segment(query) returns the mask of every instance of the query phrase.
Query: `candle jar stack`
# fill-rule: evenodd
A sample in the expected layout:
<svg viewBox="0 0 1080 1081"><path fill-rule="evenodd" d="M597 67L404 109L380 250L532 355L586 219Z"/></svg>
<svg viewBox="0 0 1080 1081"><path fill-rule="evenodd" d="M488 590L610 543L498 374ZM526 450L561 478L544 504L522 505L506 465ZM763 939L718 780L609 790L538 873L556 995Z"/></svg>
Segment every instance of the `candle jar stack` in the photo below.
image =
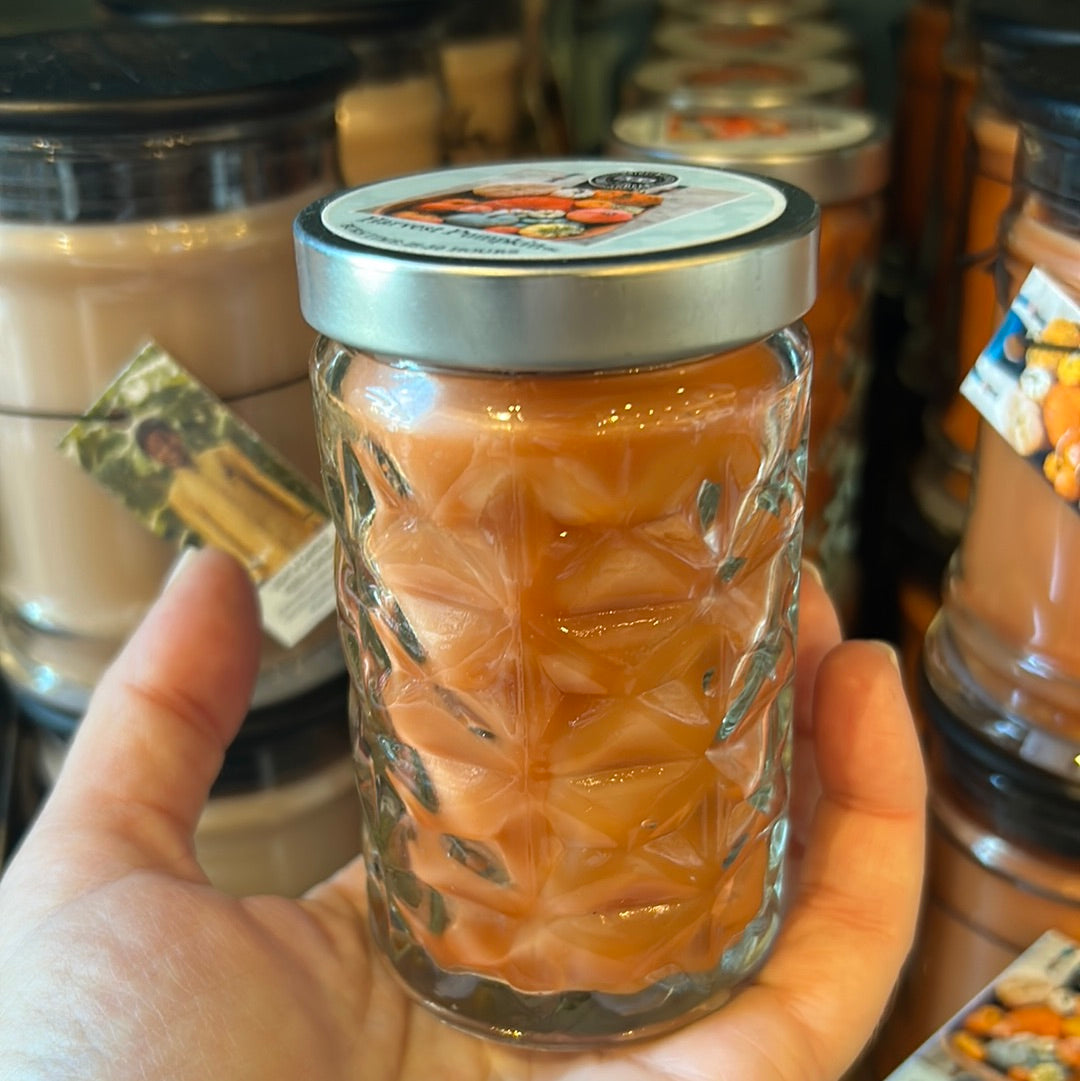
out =
<svg viewBox="0 0 1080 1081"><path fill-rule="evenodd" d="M684 95L662 107L624 111L613 123L613 144L618 154L648 156L660 162L684 162L739 169L784 180L805 189L821 206L818 296L805 318L815 348L804 533L805 552L822 568L826 584L849 625L859 604L858 538L862 473L863 404L870 375L870 311L881 237L889 152L884 126L870 113L847 108L810 104L763 110L714 107L709 96Z"/></svg>
<svg viewBox="0 0 1080 1081"><path fill-rule="evenodd" d="M1015 367L1015 388L1001 431L980 419L974 453L971 496L958 544L945 576L942 600L925 636L918 683L933 768L931 859L926 920L890 1029L894 1059L915 1048L999 970L1010 945L1019 950L1045 929L1080 934L1080 596L1080 480L1068 450L1080 437L1080 407L1071 367L1080 363L1080 324L1046 313L1047 341L1008 345L1002 363ZM1034 267L1048 275L1074 300L1080 299L1080 87L1073 48L1044 48L1015 59L996 74L995 101L1019 126L1019 144L1009 204L999 220L996 317L1001 322Z"/></svg>

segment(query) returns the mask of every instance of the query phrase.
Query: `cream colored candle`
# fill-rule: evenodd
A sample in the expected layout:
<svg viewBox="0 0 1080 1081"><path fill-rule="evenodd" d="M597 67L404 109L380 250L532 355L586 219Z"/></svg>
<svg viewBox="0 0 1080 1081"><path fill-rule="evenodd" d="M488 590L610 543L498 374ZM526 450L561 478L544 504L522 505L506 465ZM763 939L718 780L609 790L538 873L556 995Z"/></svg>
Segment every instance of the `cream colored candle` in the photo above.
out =
<svg viewBox="0 0 1080 1081"><path fill-rule="evenodd" d="M435 75L413 74L386 81L358 83L342 94L337 107L338 142L341 173L345 183L353 185L432 167L441 162L443 146L444 99Z"/></svg>
<svg viewBox="0 0 1080 1081"><path fill-rule="evenodd" d="M317 482L313 436L305 394L309 337L300 315L291 243L291 221L306 202L339 186L334 153L334 103L355 69L354 55L341 43L268 28L203 26L180 28L110 27L108 31L62 31L0 40L0 67L6 78L0 113L0 452L0 665L19 693L79 713L104 667L157 594L175 553L56 448L61 437L149 340L154 340L197 380L249 418L259 435ZM328 620L290 652L266 642L258 697L287 696L340 668ZM128 432L137 418L124 415L116 420ZM154 464L131 459L128 473Z"/></svg>
<svg viewBox="0 0 1080 1081"><path fill-rule="evenodd" d="M523 116L523 94L522 85L523 63L522 42L518 36L509 34L489 37L450 39L443 43L440 50L442 70L450 105L450 136L449 157L452 162L463 162L511 157L514 153Z"/></svg>

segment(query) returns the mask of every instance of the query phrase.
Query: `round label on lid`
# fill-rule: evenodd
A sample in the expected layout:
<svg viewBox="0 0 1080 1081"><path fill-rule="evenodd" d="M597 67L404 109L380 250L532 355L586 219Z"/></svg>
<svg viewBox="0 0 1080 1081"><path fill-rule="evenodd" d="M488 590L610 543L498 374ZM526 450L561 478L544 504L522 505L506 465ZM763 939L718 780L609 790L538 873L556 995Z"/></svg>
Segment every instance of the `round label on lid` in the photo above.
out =
<svg viewBox="0 0 1080 1081"><path fill-rule="evenodd" d="M688 104L653 114L635 114L616 121L616 133L620 141L633 145L689 149L695 144L722 144L724 153L733 164L741 158L751 161L770 154L815 154L857 145L872 137L878 125L872 115L860 111L809 107L778 110L746 110L720 109Z"/></svg>
<svg viewBox="0 0 1080 1081"><path fill-rule="evenodd" d="M400 178L360 188L337 197L323 207L320 221L331 234L366 247L404 254L473 261L588 260L633 257L710 244L750 234L777 220L788 204L785 195L776 186L756 178L689 166L659 166L654 162L608 162L593 160L475 166Z"/></svg>

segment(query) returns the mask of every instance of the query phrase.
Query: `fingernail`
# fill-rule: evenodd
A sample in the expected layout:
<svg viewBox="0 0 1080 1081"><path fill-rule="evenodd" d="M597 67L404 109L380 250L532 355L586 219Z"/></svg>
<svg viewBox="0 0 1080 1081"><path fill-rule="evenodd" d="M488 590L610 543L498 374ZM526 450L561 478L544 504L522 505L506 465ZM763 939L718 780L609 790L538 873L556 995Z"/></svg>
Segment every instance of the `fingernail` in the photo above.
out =
<svg viewBox="0 0 1080 1081"><path fill-rule="evenodd" d="M902 672L897 648L885 640L869 639L867 643L884 653L894 668L898 673Z"/></svg>
<svg viewBox="0 0 1080 1081"><path fill-rule="evenodd" d="M824 582L822 573L815 563L805 558L802 562L802 572L812 578L819 585L824 587Z"/></svg>
<svg viewBox="0 0 1080 1081"><path fill-rule="evenodd" d="M184 577L201 549L186 545L179 553L166 574L159 591L159 596L164 595L170 588Z"/></svg>

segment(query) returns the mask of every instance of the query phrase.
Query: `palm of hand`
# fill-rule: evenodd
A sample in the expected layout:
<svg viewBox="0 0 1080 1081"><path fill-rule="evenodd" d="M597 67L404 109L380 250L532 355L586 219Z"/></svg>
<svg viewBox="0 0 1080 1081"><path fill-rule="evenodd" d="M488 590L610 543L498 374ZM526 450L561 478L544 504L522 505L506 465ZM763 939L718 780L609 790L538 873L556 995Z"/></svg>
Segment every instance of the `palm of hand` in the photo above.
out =
<svg viewBox="0 0 1080 1081"><path fill-rule="evenodd" d="M210 556L168 593L97 697L95 725L71 750L72 763L0 891L0 1076L36 1077L286 1079L390 1081L655 1081L710 1078L714 1081L828 1081L841 1073L873 1029L912 936L922 857L922 779L918 752L896 673L879 647L857 642L838 648L835 619L819 585L805 582L795 721L803 740L814 738L824 798L817 803L798 895L769 963L725 1009L667 1037L581 1054L539 1054L475 1039L443 1024L408 998L372 951L363 914L363 868L357 863L298 902L269 897L234 900L209 888L191 853L193 826L247 693L242 675L255 669L254 631L242 657L207 657L204 643L222 641L238 606L251 605L249 590L230 562ZM801 804L814 805L816 777L796 786L796 850L801 849ZM161 781L186 767L167 794Z"/></svg>

